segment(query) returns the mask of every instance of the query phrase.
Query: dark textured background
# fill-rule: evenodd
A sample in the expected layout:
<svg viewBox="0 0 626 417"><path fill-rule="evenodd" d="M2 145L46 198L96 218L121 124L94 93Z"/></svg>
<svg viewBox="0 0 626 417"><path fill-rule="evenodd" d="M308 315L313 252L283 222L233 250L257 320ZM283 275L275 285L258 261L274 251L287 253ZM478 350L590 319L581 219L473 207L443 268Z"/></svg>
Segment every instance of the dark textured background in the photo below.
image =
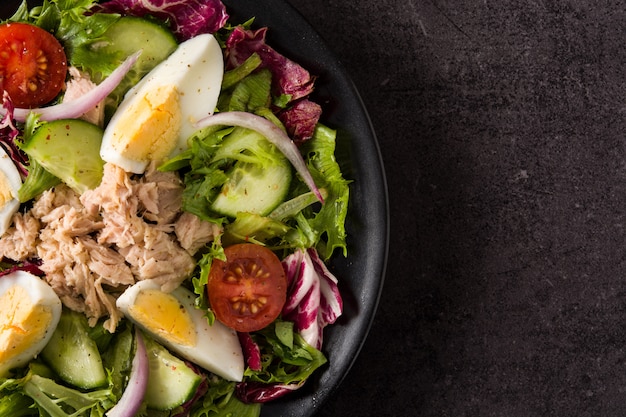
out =
<svg viewBox="0 0 626 417"><path fill-rule="evenodd" d="M389 185L391 216L390 254L384 291L368 338L350 373L328 402L319 409L319 417L362 416L626 416L626 322L625 231L626 1L508 1L289 0L325 39L345 67L361 93L377 133Z"/></svg>

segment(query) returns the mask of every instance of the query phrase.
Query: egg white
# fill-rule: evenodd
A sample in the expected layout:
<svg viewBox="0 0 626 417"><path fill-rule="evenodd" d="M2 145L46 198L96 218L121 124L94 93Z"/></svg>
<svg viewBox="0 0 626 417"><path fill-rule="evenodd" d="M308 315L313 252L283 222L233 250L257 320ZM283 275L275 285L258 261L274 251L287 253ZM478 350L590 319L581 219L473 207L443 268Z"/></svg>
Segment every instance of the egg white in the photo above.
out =
<svg viewBox="0 0 626 417"><path fill-rule="evenodd" d="M137 108L137 102L145 99L148 92L161 88L174 87L178 93L180 117L180 125L177 136L168 157L174 156L188 148L187 139L197 130L194 125L198 120L214 113L220 91L224 68L221 48L213 35L203 34L190 39L180 44L176 50L164 61L158 65L127 93L105 129L101 150L101 156L104 161L118 165L126 171L139 174L144 172L150 160L130 158L115 148L116 136L127 134L127 122L123 122L124 116L130 109Z"/></svg>
<svg viewBox="0 0 626 417"><path fill-rule="evenodd" d="M62 304L59 298L50 286L40 278L28 272L22 271L16 271L0 278L0 299L5 303L0 310L0 350L7 355L7 359L0 362L0 377L6 375L10 369L23 366L37 356L49 341L58 324L62 309ZM15 312L31 313L33 311L28 307L41 307L50 312L50 321L46 327L37 324L38 320L43 320L42 315L32 314L27 322L17 322L20 315ZM19 334L24 332L31 333L29 336L36 338L32 343L13 343L19 339ZM19 294L29 298L14 299L10 294L15 294L16 287L20 290ZM39 334L33 334L31 326L40 328Z"/></svg>
<svg viewBox="0 0 626 417"><path fill-rule="evenodd" d="M0 236L2 236L11 225L13 214L19 209L20 203L17 198L18 191L22 184L21 177L17 168L12 160L5 150L0 145L0 194L5 195L6 199L5 203L0 208Z"/></svg>
<svg viewBox="0 0 626 417"><path fill-rule="evenodd" d="M195 344L178 343L161 332L155 332L143 323L139 317L133 317L132 308L138 295L145 290L160 290L160 286L152 280L143 280L130 287L118 298L116 305L124 314L131 321L173 352L205 369L218 375L228 380L241 381L244 369L244 362L241 346L235 331L216 321L210 326L203 311L195 307L195 294L183 287L179 287L169 294L177 300L184 310L183 314L188 314L191 318L196 333Z"/></svg>

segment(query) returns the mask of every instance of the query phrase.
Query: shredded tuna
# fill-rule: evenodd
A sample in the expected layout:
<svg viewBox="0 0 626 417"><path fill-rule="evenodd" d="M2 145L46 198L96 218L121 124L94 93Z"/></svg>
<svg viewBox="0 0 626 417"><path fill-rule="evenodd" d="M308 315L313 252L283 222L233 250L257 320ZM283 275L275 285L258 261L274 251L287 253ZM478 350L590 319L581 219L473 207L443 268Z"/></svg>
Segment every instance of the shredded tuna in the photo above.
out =
<svg viewBox="0 0 626 417"><path fill-rule="evenodd" d="M36 199L30 212L37 218L41 218L47 215L55 209L62 206L65 206L77 208L82 208L83 206L79 199L77 194L68 187L63 185L60 185L53 189L45 191Z"/></svg>
<svg viewBox="0 0 626 417"><path fill-rule="evenodd" d="M217 224L204 221L195 215L184 211L175 224L175 233L182 247L188 251L192 256L208 243L213 241L215 237L223 230Z"/></svg>
<svg viewBox="0 0 626 417"><path fill-rule="evenodd" d="M195 267L195 261L190 254L177 243L175 235L171 235L164 230L173 230L174 215L169 212L179 213L181 208L182 184L176 174L163 174L153 171L138 181L133 181L129 174L113 164L105 164L104 177L99 187L82 195L81 199L86 205L99 206L104 225L98 239L100 244L115 245L131 267L137 280L155 279L164 291L171 291L182 283L191 273ZM146 222L146 217L156 222ZM145 216L148 211L154 216ZM159 213L168 213L160 218Z"/></svg>
<svg viewBox="0 0 626 417"><path fill-rule="evenodd" d="M134 194L138 196L141 211L143 208L143 218L159 225L172 225L180 213L182 205L183 184L179 176L173 172L161 172L156 169L155 164L151 164L146 173L138 182L134 187Z"/></svg>
<svg viewBox="0 0 626 417"><path fill-rule="evenodd" d="M138 280L153 279L160 285L163 291L169 292L179 286L191 273L195 267L195 262L191 255L176 243L172 237L154 227L146 227L143 243L120 249L120 253L124 256Z"/></svg>
<svg viewBox="0 0 626 417"><path fill-rule="evenodd" d="M113 333L122 317L115 304L116 298L129 286L140 280L152 279L159 283L164 291L171 291L189 277L195 268L194 253L214 238L219 228L190 214L181 214L183 184L176 173L161 173L151 166L145 176L134 176L111 164L105 164L103 179L99 187L79 195L63 184L44 192L36 199L28 212L15 214L12 226L0 240L0 258L8 258L17 261L39 258L46 279L67 308L86 314L92 326L104 318L104 327Z"/></svg>
<svg viewBox="0 0 626 417"><path fill-rule="evenodd" d="M0 253L5 257L15 261L22 261L36 256L36 249L37 241L40 229L40 222L30 213L23 214L18 212L13 217L13 226L7 230L6 234L0 240Z"/></svg>
<svg viewBox="0 0 626 417"><path fill-rule="evenodd" d="M124 170L112 164L105 164L102 182L96 189L85 192L81 197L81 201L90 213L101 214L105 227L101 232L98 238L99 243L107 245L114 244L121 248L136 244L142 239L144 223L138 216L138 199L133 194L133 186L129 176Z"/></svg>

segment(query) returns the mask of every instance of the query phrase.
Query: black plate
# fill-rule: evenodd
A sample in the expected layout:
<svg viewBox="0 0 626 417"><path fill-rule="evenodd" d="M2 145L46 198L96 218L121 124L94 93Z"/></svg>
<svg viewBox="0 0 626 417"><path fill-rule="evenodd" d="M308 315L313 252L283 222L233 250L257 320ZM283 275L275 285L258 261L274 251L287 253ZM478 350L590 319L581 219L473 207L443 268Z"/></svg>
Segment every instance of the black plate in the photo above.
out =
<svg viewBox="0 0 626 417"><path fill-rule="evenodd" d="M255 27L268 26L268 43L280 52L299 63L319 78L313 99L324 107L323 122L338 131L337 158L346 177L352 180L349 216L346 224L348 235L348 257L334 256L329 267L340 281L340 287L344 301L344 313L336 323L325 329L323 350L330 362L312 377L303 388L277 401L264 405L262 416L284 416L303 417L312 415L340 383L352 365L362 346L376 310L383 283L387 256L389 226L387 188L377 141L368 116L360 97L341 64L321 38L298 12L283 0L233 0L224 2L228 8L232 23L241 23L255 16ZM20 0L1 0L0 17L9 17L19 4Z"/></svg>

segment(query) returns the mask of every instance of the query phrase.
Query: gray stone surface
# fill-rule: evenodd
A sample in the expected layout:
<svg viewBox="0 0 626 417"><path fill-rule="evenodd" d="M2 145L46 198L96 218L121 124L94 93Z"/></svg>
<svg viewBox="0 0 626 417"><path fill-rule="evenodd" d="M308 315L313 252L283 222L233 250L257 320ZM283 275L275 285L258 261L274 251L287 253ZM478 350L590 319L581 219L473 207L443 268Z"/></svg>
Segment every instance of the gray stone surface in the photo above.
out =
<svg viewBox="0 0 626 417"><path fill-rule="evenodd" d="M626 415L626 291L625 264L626 8L625 1L397 1L289 0L322 35L345 66L362 95L376 129L388 178L391 213L391 237L388 273L377 316L357 362L332 398L319 411L320 416L613 416Z"/></svg>

